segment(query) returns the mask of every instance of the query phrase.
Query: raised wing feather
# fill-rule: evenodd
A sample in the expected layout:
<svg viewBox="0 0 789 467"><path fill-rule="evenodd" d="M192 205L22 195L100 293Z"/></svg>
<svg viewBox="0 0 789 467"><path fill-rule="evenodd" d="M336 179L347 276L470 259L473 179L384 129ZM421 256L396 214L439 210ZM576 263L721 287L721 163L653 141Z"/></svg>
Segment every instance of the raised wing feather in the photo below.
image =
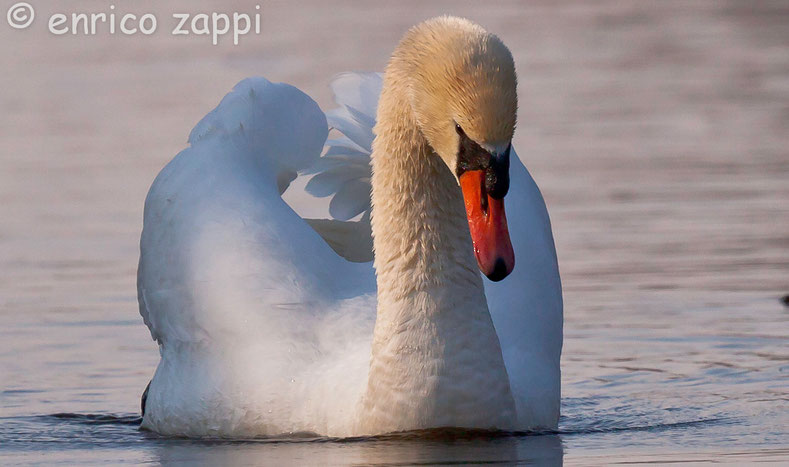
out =
<svg viewBox="0 0 789 467"><path fill-rule="evenodd" d="M307 191L317 197L331 197L330 206L330 214L336 219L344 221L370 211L370 180L371 174L370 159L377 106L382 84L382 75L378 73L344 73L336 76L331 85L338 107L327 112L327 120L331 129L338 131L342 136L330 139L326 143L327 150L323 157L304 173L316 174L305 187Z"/></svg>
<svg viewBox="0 0 789 467"><path fill-rule="evenodd" d="M289 182L291 173L303 170L318 160L329 130L323 113L312 99L291 85L271 83L261 77L242 81L191 131L190 146L175 157L158 175L146 199L138 279L138 292L141 315L157 342L190 342L237 337L240 332L255 332L284 339L294 331L292 313L313 313L316 303L374 291L371 268L363 270L339 257L280 197L283 181Z"/></svg>
<svg viewBox="0 0 789 467"><path fill-rule="evenodd" d="M307 193L320 198L329 197L329 213L333 219L308 219L309 223L337 253L349 261L366 262L373 260L372 242L370 236L370 182L371 172L370 159L378 100L382 84L382 75L378 73L344 73L336 76L331 85L338 107L327 112L327 120L331 129L341 134L326 141L326 151L320 159L300 173L313 176L304 188ZM350 220L361 215L358 221Z"/></svg>

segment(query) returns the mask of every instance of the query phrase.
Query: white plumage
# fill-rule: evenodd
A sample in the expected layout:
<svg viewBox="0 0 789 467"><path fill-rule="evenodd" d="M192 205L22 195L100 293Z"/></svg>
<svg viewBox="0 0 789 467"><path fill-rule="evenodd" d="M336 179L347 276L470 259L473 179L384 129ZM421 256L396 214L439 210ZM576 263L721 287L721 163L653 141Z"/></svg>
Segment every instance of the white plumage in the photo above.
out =
<svg viewBox="0 0 789 467"><path fill-rule="evenodd" d="M464 404L433 402L434 414L414 422L365 422L365 409L372 406L367 388L377 301L370 237L370 155L382 75L348 73L340 76L331 84L340 107L324 115L315 102L296 88L258 78L243 80L191 132L188 148L177 155L158 175L146 199L138 280L140 311L160 349L161 361L150 386L143 427L171 435L241 437L306 432L332 436L346 436L391 431L389 427L416 429L445 421L470 420L468 427L525 430L555 428L558 419L562 330L562 298L555 251L547 211L538 188L516 154L512 153L507 204L510 234L518 263L511 276L499 283L484 281L484 292L499 342L516 410L515 420L505 426L489 425L453 411L473 411L473 396ZM316 197L330 196L331 220L303 220L280 197L297 174L314 175L305 190ZM458 369L469 373L437 384L463 384L487 370L471 363ZM425 392L411 387L401 399L417 404ZM328 140L327 119L332 128L342 133Z"/></svg>

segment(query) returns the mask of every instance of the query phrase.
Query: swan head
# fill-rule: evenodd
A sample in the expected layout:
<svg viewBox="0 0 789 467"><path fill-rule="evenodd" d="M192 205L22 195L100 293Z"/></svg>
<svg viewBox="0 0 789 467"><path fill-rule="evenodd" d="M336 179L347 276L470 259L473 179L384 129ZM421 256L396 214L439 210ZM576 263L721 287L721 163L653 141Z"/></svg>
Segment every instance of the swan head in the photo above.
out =
<svg viewBox="0 0 789 467"><path fill-rule="evenodd" d="M509 236L504 208L504 199L509 187L509 162L511 142L516 124L517 100L515 67L511 53L499 38L468 20L452 17L439 17L417 25L406 36L397 51L410 64L408 92L411 106L418 126L432 148L454 175L462 191L476 258L481 271L491 280L498 281L509 275L514 266L514 254Z"/></svg>

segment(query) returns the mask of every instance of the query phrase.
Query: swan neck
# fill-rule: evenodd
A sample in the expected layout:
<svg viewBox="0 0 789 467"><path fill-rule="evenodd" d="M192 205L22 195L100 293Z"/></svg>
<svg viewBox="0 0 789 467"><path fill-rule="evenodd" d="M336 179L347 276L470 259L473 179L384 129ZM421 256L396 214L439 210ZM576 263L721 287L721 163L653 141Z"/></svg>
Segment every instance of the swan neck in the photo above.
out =
<svg viewBox="0 0 789 467"><path fill-rule="evenodd" d="M456 180L442 160L431 148L419 129L404 92L398 92L398 85L382 92L372 158L372 225L379 299L398 301L420 292L431 292L431 298L439 299L441 294L475 296L472 304L488 313L482 281L475 259L461 192ZM417 308L412 312L417 313L424 310Z"/></svg>
<svg viewBox="0 0 789 467"><path fill-rule="evenodd" d="M372 225L378 293L378 302L369 373L360 432L378 433L446 426L509 429L515 418L515 409L498 339L489 313L481 276L477 267L460 189L454 177L439 156L434 153L419 130L407 99L402 77L388 70L380 100L372 158Z"/></svg>

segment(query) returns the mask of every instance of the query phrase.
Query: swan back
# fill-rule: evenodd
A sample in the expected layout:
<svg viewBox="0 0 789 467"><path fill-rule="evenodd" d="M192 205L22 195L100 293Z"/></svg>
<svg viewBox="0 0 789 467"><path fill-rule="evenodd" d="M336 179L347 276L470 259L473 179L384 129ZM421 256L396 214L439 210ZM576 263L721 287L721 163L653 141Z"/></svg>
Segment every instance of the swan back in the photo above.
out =
<svg viewBox="0 0 789 467"><path fill-rule="evenodd" d="M139 311L159 345L162 358L150 386L143 426L161 433L194 436L250 436L298 431L350 435L352 413L364 387L375 306L374 280L370 264L353 264L336 255L320 236L280 198L282 177L307 167L318 159L328 132L325 116L314 101L293 87L257 78L243 81L192 131L189 147L177 155L157 176L146 199L138 276Z"/></svg>
<svg viewBox="0 0 789 467"><path fill-rule="evenodd" d="M235 329L228 321L245 313L226 314L220 321L210 309L225 306L238 298L238 308L253 297L230 297L239 287L229 287L220 293L214 293L222 283L250 273L261 279L267 275L271 283L281 283L274 279L300 273L294 260L305 254L285 239L315 236L314 232L302 223L268 222L266 218L298 218L280 198L278 180L307 166L318 158L328 131L324 115L313 100L291 85L272 83L263 78L250 78L241 82L195 128L189 137L190 147L178 154L157 176L146 198L138 280L138 290L143 318L157 341L167 338L194 342L207 333L216 335L221 329ZM306 287L269 287L264 290L276 290L263 303L293 300L310 292ZM202 325L187 310L207 308L204 314L196 313L210 321ZM154 308L145 305L160 298L168 302ZM168 310L152 315L147 312L150 308ZM214 287L199 285L205 280Z"/></svg>

